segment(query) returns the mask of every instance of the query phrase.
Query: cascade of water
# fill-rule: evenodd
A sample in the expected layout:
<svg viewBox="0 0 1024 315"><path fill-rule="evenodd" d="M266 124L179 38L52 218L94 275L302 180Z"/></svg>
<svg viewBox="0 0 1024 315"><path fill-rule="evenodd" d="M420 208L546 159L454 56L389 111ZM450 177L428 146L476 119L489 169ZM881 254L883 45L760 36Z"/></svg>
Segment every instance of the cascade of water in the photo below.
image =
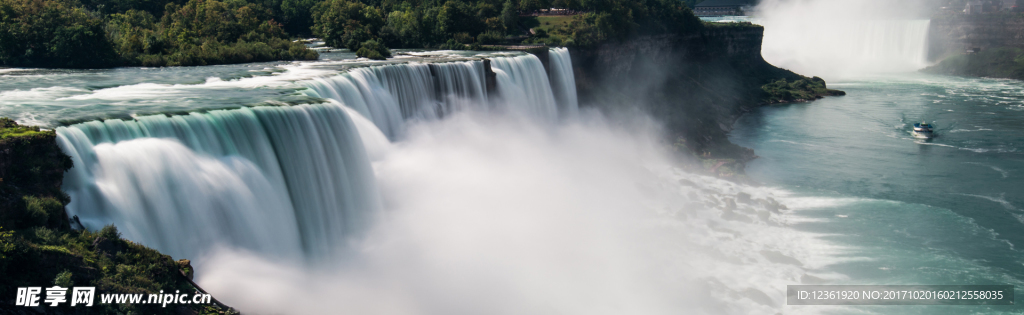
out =
<svg viewBox="0 0 1024 315"><path fill-rule="evenodd" d="M570 117L576 115L578 108L578 104L575 81L571 58L567 48L552 48L549 55L551 72L549 76L553 92L558 106L559 114L563 117Z"/></svg>
<svg viewBox="0 0 1024 315"><path fill-rule="evenodd" d="M331 257L349 235L360 235L371 214L381 206L368 156L380 157L391 144L387 140L403 137L405 119L437 119L470 106L489 109L483 60L430 64L416 63L358 68L336 76L298 82L331 102L313 105L265 106L170 116L143 116L130 120L93 121L57 128L59 146L72 157L75 166L66 174L63 188L72 198L67 213L79 217L84 227L94 231L109 223L119 226L126 237L178 257L193 257L212 247L211 241L277 256ZM552 75L559 102L539 58L532 55L492 58L503 105L548 121L577 111L574 81L567 49L555 49Z"/></svg>
<svg viewBox="0 0 1024 315"><path fill-rule="evenodd" d="M469 106L486 105L487 96L483 61L465 61L434 64L413 63L370 67L353 69L341 75L304 82L319 97L334 99L355 110L372 121L392 140L400 138L404 134L403 123L405 119L435 119Z"/></svg>
<svg viewBox="0 0 1024 315"><path fill-rule="evenodd" d="M146 116L130 121L116 120L96 121L58 128L58 144L72 157L75 167L67 172L63 188L73 199L67 208L69 215L77 215L87 229L94 230L111 223L121 227L127 237L175 255L190 257L209 247L205 242L212 240L272 254L289 255L303 252L310 256L330 256L342 234L357 232L379 203L370 166L355 126L339 104L329 103L283 107L263 107L222 110L178 116Z"/></svg>
<svg viewBox="0 0 1024 315"><path fill-rule="evenodd" d="M505 103L511 110L525 113L541 119L554 120L558 118L558 110L549 80L543 65L535 55L524 55L514 57L496 58L492 59L492 69L496 73L498 92Z"/></svg>

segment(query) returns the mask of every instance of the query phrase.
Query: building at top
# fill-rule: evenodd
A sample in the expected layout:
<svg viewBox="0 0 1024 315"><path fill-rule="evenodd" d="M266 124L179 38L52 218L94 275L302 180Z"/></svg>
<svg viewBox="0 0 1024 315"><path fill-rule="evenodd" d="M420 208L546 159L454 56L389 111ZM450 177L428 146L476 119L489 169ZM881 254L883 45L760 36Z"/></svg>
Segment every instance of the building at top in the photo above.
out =
<svg viewBox="0 0 1024 315"><path fill-rule="evenodd" d="M694 10L694 14L698 16L719 16L746 15L756 4L757 0L706 0L695 5Z"/></svg>

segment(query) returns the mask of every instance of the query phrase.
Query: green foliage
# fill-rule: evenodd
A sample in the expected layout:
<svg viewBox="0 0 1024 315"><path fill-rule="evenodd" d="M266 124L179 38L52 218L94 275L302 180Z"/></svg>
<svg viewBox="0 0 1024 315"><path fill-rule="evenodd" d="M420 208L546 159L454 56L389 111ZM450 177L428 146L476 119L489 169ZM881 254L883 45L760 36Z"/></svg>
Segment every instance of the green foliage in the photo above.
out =
<svg viewBox="0 0 1024 315"><path fill-rule="evenodd" d="M75 68L107 67L119 63L103 29L103 21L89 13L85 8L73 6L70 1L44 0L0 0L0 65L30 67L52 67L57 66Z"/></svg>
<svg viewBox="0 0 1024 315"><path fill-rule="evenodd" d="M25 137L32 137L45 134L45 132L40 131L39 127L21 126L16 124L12 119L5 117L0 117L0 141L6 138Z"/></svg>
<svg viewBox="0 0 1024 315"><path fill-rule="evenodd" d="M356 53L358 57L363 57L376 60L384 60L389 57L391 57L391 53L389 49L382 44L374 40L369 40L362 43L360 47Z"/></svg>
<svg viewBox="0 0 1024 315"><path fill-rule="evenodd" d="M449 39L448 41L440 46L439 49L446 50L466 50L467 46L464 44L459 42L454 39Z"/></svg>
<svg viewBox="0 0 1024 315"><path fill-rule="evenodd" d="M488 45L493 44L499 44L504 41L504 37L501 33L494 31L490 31L488 32L482 33L477 36L476 43Z"/></svg>
<svg viewBox="0 0 1024 315"><path fill-rule="evenodd" d="M111 232L116 233L116 228L110 227L97 232L68 230L55 232L54 244L42 244L25 233L36 229L0 232L0 271L18 270L16 273L5 272L5 278L0 283L0 292L12 292L16 286L37 286L50 283L64 287L77 286L95 286L98 293L151 293L180 291L191 293L197 290L179 274L179 266L169 257L147 247L124 240L107 238ZM164 309L158 305L118 305L96 304L92 310L99 314L129 313L146 314L211 313L224 311L212 305L189 305L180 307L195 310L195 312L169 307ZM99 238L106 238L105 245L95 246ZM70 313L68 305L64 303L62 313Z"/></svg>
<svg viewBox="0 0 1024 315"><path fill-rule="evenodd" d="M314 9L313 18L313 33L323 39L327 45L335 47L345 47L353 51L358 50L362 43L378 37L381 29L384 25L384 18L378 9L359 2L344 0L326 0L317 5Z"/></svg>
<svg viewBox="0 0 1024 315"><path fill-rule="evenodd" d="M290 41L289 35L314 35L324 39L328 46L347 48L357 53L368 40L392 48L455 47L450 40L463 44L495 44L526 34L535 18L521 19L519 13L549 7L565 8L587 12L577 16L538 17L560 22L545 21L539 35L527 41L555 45L590 46L608 40L619 40L633 35L690 32L700 30L702 24L683 3L676 0L436 0L428 1L396 0L23 0L0 0L0 65L44 67L177 66L220 64L278 60L313 60L319 56L301 44Z"/></svg>
<svg viewBox="0 0 1024 315"><path fill-rule="evenodd" d="M241 1L192 0L187 2L156 0L98 0L86 2L84 8L75 2L61 0L0 0L0 65L16 66L87 68L126 65L164 66L217 64L277 60L316 59L318 55L301 44L290 42L281 24L274 22L272 11L258 4ZM302 14L302 6L312 4L287 2L288 14ZM91 8L106 16L90 13L86 8Z"/></svg>
<svg viewBox="0 0 1024 315"><path fill-rule="evenodd" d="M64 211L64 205L55 198L51 197L23 196L24 203L26 208L28 224L33 225L55 227L59 227L63 219Z"/></svg>
<svg viewBox="0 0 1024 315"><path fill-rule="evenodd" d="M14 231L4 231L2 226L0 226L0 273L6 274L6 268L8 263L11 259L11 256L15 249L14 238Z"/></svg>
<svg viewBox="0 0 1024 315"><path fill-rule="evenodd" d="M98 233L98 236L105 238L109 240L118 240L122 237L116 226L111 224L103 227Z"/></svg>
<svg viewBox="0 0 1024 315"><path fill-rule="evenodd" d="M75 284L72 279L72 273L65 269L65 270L57 274L53 282L54 285L62 287L71 287Z"/></svg>

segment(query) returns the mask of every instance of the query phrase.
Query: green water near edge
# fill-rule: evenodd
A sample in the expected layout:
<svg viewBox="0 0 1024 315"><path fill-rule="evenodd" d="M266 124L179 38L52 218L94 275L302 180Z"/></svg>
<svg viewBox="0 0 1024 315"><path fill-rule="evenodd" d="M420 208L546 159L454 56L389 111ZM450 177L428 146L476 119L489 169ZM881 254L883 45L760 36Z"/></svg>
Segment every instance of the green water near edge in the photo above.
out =
<svg viewBox="0 0 1024 315"><path fill-rule="evenodd" d="M814 102L763 107L745 115L736 124L730 139L740 145L753 148L760 157L747 165L748 176L767 185L782 187L821 205L797 212L799 216L809 219L794 225L795 229L817 233L846 249L840 254L842 262L828 266L823 272L836 272L846 277L826 280L830 284L1012 284L1020 291L1024 274L1024 88L1024 82L1012 80L963 78L916 74L869 78L831 83L829 87L847 91L847 96L826 98ZM1013 306L869 306L837 313L928 314L956 314L1023 313L1024 308ZM929 121L936 126L936 137L926 141L912 136L913 122ZM791 310L808 311L808 306L787 306Z"/></svg>

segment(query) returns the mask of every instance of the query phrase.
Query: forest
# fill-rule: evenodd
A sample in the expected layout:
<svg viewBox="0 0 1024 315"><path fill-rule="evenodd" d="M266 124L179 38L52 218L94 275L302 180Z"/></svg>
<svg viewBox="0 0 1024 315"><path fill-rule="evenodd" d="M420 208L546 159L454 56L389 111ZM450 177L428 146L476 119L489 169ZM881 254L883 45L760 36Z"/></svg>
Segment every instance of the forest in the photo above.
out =
<svg viewBox="0 0 1024 315"><path fill-rule="evenodd" d="M548 45L585 47L642 34L680 33L699 30L702 26L684 1L673 0L362 0L0 0L0 67L99 68L123 66L191 66L281 60L314 60L319 55L296 39L320 37L330 46L350 49L362 57L381 59L391 56L389 48L421 48L466 49L481 45L539 43ZM567 13L558 26L530 31L539 25L537 13L554 7Z"/></svg>

